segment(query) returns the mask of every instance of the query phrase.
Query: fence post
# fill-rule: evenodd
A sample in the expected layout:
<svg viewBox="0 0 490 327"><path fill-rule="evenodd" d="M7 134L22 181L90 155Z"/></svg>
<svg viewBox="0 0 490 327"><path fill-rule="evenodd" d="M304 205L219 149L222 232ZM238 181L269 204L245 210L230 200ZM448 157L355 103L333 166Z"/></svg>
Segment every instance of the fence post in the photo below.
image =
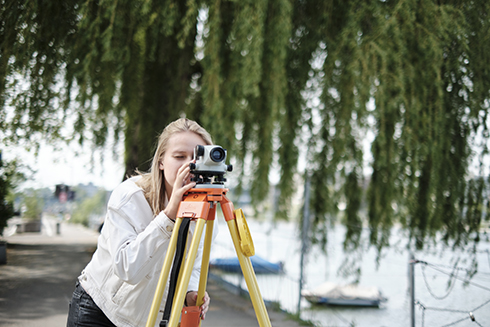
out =
<svg viewBox="0 0 490 327"><path fill-rule="evenodd" d="M309 228L309 211L310 177L308 171L305 171L305 179L304 200L303 217L303 221L301 233L302 237L302 242L300 262L300 269L299 290L299 294L297 310L298 316L300 315L301 305L301 300L302 296L301 295L304 282L304 265L305 257L307 250L308 246Z"/></svg>
<svg viewBox="0 0 490 327"><path fill-rule="evenodd" d="M414 275L415 259L413 253L410 253L409 270L409 279L410 299L410 305L411 323L411 327L415 327L415 284Z"/></svg>

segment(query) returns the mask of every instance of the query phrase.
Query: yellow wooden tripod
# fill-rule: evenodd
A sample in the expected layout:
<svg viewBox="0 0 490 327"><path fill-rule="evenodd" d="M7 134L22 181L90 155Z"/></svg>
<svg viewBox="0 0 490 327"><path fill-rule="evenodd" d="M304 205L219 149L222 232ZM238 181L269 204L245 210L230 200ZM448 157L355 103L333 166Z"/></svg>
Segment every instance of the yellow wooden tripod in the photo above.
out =
<svg viewBox="0 0 490 327"><path fill-rule="evenodd" d="M198 184L196 188L192 189L185 194L179 208L175 225L170 241L169 247L165 258L147 322L146 327L154 327L177 246L177 232L184 219L197 220L196 227L183 266L180 270L170 316L167 327L178 327L180 313L179 309L183 307L184 301L198 249L205 225L206 229L199 286L197 300L197 306L202 306L207 282L212 236L217 203L219 202L230 232L244 278L246 282L258 322L260 327L272 326L258 286L257 280L249 257L254 255L254 249L249 230L241 209L235 210L233 204L226 196L228 190L221 185L211 184Z"/></svg>

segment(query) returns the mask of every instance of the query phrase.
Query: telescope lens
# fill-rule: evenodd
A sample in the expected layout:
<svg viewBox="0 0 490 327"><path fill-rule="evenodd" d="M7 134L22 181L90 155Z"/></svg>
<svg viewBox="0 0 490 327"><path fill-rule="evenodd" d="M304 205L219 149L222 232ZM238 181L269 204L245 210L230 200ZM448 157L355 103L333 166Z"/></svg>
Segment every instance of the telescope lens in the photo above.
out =
<svg viewBox="0 0 490 327"><path fill-rule="evenodd" d="M212 161L217 162L221 162L225 160L226 156L226 154L223 148L219 147L214 147L210 152L210 157Z"/></svg>

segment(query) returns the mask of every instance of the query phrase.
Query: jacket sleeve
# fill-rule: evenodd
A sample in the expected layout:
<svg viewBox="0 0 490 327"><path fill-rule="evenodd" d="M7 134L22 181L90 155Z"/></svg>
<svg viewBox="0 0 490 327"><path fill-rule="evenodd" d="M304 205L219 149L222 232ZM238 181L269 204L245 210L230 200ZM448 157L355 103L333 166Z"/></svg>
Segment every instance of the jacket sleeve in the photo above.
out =
<svg viewBox="0 0 490 327"><path fill-rule="evenodd" d="M107 242L108 249L113 259L113 268L116 275L124 281L130 284L135 284L142 280L145 276L153 274L156 268L158 272L161 268L155 265L161 265L166 254L174 224L163 212L158 215L153 219L153 215L150 208L142 194L133 193L126 197L118 198L117 196L115 201L109 202L104 231Z"/></svg>

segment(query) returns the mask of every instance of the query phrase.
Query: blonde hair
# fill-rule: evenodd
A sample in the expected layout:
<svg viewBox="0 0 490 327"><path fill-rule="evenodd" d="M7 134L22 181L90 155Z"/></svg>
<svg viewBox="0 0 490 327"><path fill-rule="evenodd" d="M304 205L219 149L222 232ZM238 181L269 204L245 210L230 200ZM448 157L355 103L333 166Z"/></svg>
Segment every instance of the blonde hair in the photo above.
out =
<svg viewBox="0 0 490 327"><path fill-rule="evenodd" d="M152 208L154 215L159 214L165 207L165 184L164 171L160 170L159 167L167 150L169 140L174 134L191 131L201 137L207 145L213 144L210 134L196 122L185 118L181 118L166 126L165 128L158 138L158 144L152 162L151 167L149 172L143 174L139 173L142 177L137 183L143 190L146 198Z"/></svg>

